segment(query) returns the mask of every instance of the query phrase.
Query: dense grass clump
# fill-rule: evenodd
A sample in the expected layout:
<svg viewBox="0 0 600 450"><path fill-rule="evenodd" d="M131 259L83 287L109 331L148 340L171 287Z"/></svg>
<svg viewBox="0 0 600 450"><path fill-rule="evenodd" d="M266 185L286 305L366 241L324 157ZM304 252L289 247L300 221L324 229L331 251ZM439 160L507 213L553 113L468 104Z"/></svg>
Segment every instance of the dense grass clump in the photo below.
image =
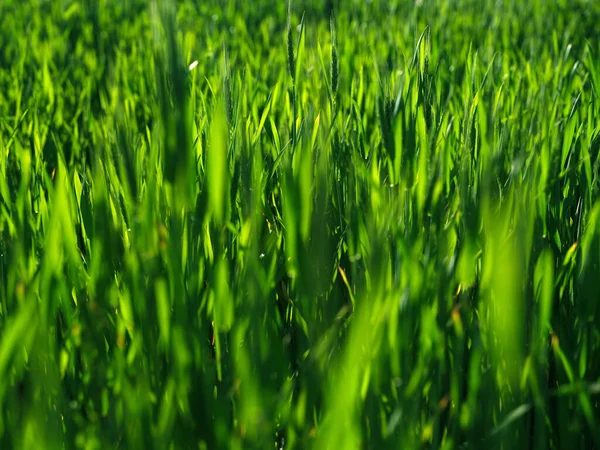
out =
<svg viewBox="0 0 600 450"><path fill-rule="evenodd" d="M3 0L0 9L0 449L189 449L193 448L320 449L596 449L600 448L600 31L600 5L591 1L337 1L83 1Z"/></svg>

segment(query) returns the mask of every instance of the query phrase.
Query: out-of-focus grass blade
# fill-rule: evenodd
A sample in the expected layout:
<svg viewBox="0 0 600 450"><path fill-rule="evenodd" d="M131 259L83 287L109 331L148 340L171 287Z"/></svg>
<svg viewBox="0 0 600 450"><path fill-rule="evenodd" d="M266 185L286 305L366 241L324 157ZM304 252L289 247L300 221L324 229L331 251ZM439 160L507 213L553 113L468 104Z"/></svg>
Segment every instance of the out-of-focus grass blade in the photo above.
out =
<svg viewBox="0 0 600 450"><path fill-rule="evenodd" d="M209 204L216 224L224 225L227 218L227 213L229 209L228 192L230 179L227 146L227 131L225 113L220 103L216 108L210 128L210 145L207 151L207 162L206 175Z"/></svg>
<svg viewBox="0 0 600 450"><path fill-rule="evenodd" d="M512 424L518 420L530 411L532 407L530 404L522 404L509 413L499 425L492 431L491 435L493 436L500 433L506 429Z"/></svg>
<svg viewBox="0 0 600 450"><path fill-rule="evenodd" d="M546 249L539 257L534 270L534 285L536 298L539 304L539 319L538 338L540 343L544 342L550 330L551 311L554 293L554 258L550 250Z"/></svg>

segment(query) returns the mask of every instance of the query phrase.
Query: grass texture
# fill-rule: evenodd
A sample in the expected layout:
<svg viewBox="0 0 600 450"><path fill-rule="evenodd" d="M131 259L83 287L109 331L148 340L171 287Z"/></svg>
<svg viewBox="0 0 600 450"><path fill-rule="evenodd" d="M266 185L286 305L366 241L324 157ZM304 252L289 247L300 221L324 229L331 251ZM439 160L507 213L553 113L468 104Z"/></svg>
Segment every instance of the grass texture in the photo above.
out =
<svg viewBox="0 0 600 450"><path fill-rule="evenodd" d="M0 449L582 449L600 449L600 31L600 5L586 0L279 1L0 0Z"/></svg>

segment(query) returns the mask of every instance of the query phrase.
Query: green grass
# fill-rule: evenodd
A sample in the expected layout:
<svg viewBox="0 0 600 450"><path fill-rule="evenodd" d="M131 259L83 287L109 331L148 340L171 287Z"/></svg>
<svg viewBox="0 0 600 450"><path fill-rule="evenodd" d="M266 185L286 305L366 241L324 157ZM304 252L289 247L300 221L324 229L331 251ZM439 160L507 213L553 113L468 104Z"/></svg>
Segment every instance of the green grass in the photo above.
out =
<svg viewBox="0 0 600 450"><path fill-rule="evenodd" d="M294 449L600 449L600 32L600 8L595 1L316 1L83 1L3 0L0 11L0 449L214 449L219 448Z"/></svg>

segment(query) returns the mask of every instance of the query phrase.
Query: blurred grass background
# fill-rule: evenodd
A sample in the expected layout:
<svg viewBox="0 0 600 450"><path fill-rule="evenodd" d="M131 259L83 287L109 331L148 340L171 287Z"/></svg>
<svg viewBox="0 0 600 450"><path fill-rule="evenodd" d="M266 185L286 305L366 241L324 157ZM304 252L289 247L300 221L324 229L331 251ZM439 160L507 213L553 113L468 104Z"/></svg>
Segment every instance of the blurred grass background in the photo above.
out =
<svg viewBox="0 0 600 450"><path fill-rule="evenodd" d="M600 4L594 1L494 1L281 1L3 0L0 9L0 449L358 448L381 449L599 449L600 331L600 230L599 173Z"/></svg>

